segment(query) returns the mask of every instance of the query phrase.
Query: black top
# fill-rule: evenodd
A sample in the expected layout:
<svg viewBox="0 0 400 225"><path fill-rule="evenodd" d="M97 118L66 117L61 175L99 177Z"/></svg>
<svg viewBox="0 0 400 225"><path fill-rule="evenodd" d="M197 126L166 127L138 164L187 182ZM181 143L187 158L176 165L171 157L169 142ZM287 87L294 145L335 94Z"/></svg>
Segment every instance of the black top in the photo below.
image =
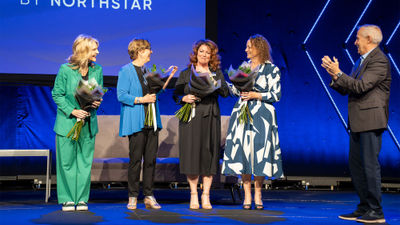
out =
<svg viewBox="0 0 400 225"><path fill-rule="evenodd" d="M145 80L144 75L146 71L147 70L143 67L139 67L135 65L134 66L135 68L141 85L142 87L142 92L143 96L144 96L149 93L149 89L147 85L147 81ZM146 103L147 104L143 104L145 115L147 112L148 108L148 104ZM148 128L148 126L145 126L145 128Z"/></svg>
<svg viewBox="0 0 400 225"><path fill-rule="evenodd" d="M144 67L139 67L135 65L133 66L135 67L140 83L141 83L143 96L144 96L149 93L149 89L147 85L147 80L146 82L144 77L145 71L146 70L142 68Z"/></svg>
<svg viewBox="0 0 400 225"><path fill-rule="evenodd" d="M221 70L216 70L214 80L221 80L221 87L210 94L202 98L200 102L196 102L195 115L188 123L179 122L179 143L180 173L182 174L199 175L213 175L218 173L220 154L221 124L220 111L218 103L218 96L227 97L229 93L229 90ZM186 104L180 100L183 95L190 94L189 87L190 77L192 72L189 67L181 72L177 81L173 97L178 104Z"/></svg>
<svg viewBox="0 0 400 225"><path fill-rule="evenodd" d="M86 81L88 81L89 73L89 71L86 76L82 76L82 79Z"/></svg>

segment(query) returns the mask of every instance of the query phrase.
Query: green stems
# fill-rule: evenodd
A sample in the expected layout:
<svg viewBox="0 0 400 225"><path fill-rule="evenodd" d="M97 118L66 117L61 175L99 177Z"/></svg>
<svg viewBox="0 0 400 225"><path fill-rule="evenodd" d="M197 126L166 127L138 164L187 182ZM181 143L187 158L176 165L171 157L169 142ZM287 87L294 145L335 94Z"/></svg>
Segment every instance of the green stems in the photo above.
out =
<svg viewBox="0 0 400 225"><path fill-rule="evenodd" d="M190 118L192 111L192 107L193 107L192 103L186 103L186 104L179 109L179 110L175 112L175 116L182 122L188 122Z"/></svg>
<svg viewBox="0 0 400 225"><path fill-rule="evenodd" d="M250 122L251 124L253 121L248 105L249 104L244 104L246 105L242 105L240 109L239 118L239 123L241 124L245 123L246 124Z"/></svg>
<svg viewBox="0 0 400 225"><path fill-rule="evenodd" d="M82 128L84 124L84 120L79 120L79 118L67 135L68 139L70 136L72 140L77 141L78 141Z"/></svg>
<svg viewBox="0 0 400 225"><path fill-rule="evenodd" d="M152 127L154 123L153 118L153 108L151 104L148 104L147 111L145 117L145 126L147 126Z"/></svg>

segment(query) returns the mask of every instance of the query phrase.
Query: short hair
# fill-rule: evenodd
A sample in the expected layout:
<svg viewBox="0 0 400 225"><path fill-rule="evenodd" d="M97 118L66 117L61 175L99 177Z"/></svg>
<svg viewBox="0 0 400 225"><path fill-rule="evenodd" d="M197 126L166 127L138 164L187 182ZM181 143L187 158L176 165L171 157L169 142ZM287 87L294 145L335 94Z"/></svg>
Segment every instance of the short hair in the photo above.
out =
<svg viewBox="0 0 400 225"><path fill-rule="evenodd" d="M209 47L211 51L211 54L209 64L209 66L213 72L220 68L221 60L220 62L220 57L218 53L218 46L212 41L208 39L202 39L196 42L195 42L192 48L192 52L189 57L190 58L190 62L189 67L191 64L195 66L197 64L198 60L197 61L198 49L203 45L205 45Z"/></svg>
<svg viewBox="0 0 400 225"><path fill-rule="evenodd" d="M88 35L80 34L75 40L72 48L73 54L68 58L68 62L72 65L69 66L73 69L87 68L89 65L93 66L92 62L88 61L92 55L91 54L92 47L94 43L98 48L99 44L98 40Z"/></svg>
<svg viewBox="0 0 400 225"><path fill-rule="evenodd" d="M259 34L255 34L255 35L249 37L249 39L248 39L255 48L259 51L259 55L261 63L263 63L267 61L273 62L271 55L271 47L267 39L263 36Z"/></svg>
<svg viewBox="0 0 400 225"><path fill-rule="evenodd" d="M372 43L377 44L379 45L383 38L382 32L379 26L370 24L364 24L366 25L359 26L358 29L359 31L361 28L365 28L359 33L364 37L366 37L370 36L371 38Z"/></svg>
<svg viewBox="0 0 400 225"><path fill-rule="evenodd" d="M129 43L128 48L128 53L130 57L131 60L133 60L137 59L139 51L152 48L148 40L135 38Z"/></svg>

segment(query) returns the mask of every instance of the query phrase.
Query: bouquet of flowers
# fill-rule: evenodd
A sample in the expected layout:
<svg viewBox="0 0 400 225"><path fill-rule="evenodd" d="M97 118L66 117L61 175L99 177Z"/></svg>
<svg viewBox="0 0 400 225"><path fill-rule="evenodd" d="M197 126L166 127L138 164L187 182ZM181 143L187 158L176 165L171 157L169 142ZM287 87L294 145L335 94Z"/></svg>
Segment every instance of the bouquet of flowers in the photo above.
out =
<svg viewBox="0 0 400 225"><path fill-rule="evenodd" d="M243 62L239 67L237 70L234 70L231 65L229 69L227 72L230 80L239 92L248 92L252 90L254 86L256 74L257 74L258 68L258 67L252 71L250 65L248 62ZM239 122L242 123L252 123L253 121L250 111L248 107L247 101L242 101L240 98L239 103L240 103L240 107Z"/></svg>
<svg viewBox="0 0 400 225"><path fill-rule="evenodd" d="M75 92L75 98L77 101L81 109L89 112L89 111L93 110L92 103L95 101L100 101L102 98L105 92L107 92L107 89L103 89L97 82L94 78L93 78L88 81L82 80L80 80ZM83 126L85 122L85 119L79 119L78 117L77 121L67 135L67 137L71 137L71 139L77 141L79 138L80 133Z"/></svg>
<svg viewBox="0 0 400 225"><path fill-rule="evenodd" d="M203 98L216 90L221 87L221 80L215 80L213 76L208 73L197 73L192 64L191 70L191 74L189 84L189 90L190 94L194 95L199 98ZM195 115L195 111L196 103L186 103L182 108L175 112L176 117L183 122L189 122Z"/></svg>
<svg viewBox="0 0 400 225"><path fill-rule="evenodd" d="M158 70L156 65L154 63L153 66L149 69L146 70L148 71L144 76L146 80L146 81L149 88L149 93L152 94L156 94L163 89L165 89L173 76L176 72L178 68L175 66L171 66L167 69L169 70L161 69L161 71ZM155 105L154 103L150 103L147 110L145 117L145 125L150 127L153 126L155 132L157 129L157 125L156 116ZM161 77L161 74L165 74L167 73L170 72L169 76Z"/></svg>

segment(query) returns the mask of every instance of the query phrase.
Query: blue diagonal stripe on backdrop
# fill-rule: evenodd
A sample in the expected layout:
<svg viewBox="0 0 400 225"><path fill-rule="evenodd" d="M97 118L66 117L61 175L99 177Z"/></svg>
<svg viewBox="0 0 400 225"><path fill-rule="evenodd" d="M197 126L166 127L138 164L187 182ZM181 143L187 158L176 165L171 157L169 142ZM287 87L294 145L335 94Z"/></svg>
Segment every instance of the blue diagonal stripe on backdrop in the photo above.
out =
<svg viewBox="0 0 400 225"><path fill-rule="evenodd" d="M391 34L385 45L388 47L389 43L398 29L400 25L400 20ZM398 74L400 77L400 71L390 52L389 51L388 55L390 59Z"/></svg>
<svg viewBox="0 0 400 225"><path fill-rule="evenodd" d="M392 33L388 39L385 45L388 45L395 33L399 27L400 25L400 21L399 21Z"/></svg>
<svg viewBox="0 0 400 225"><path fill-rule="evenodd" d="M313 60L308 51L306 49L305 53L307 54L308 58L310 61L315 71L316 72L323 87L325 92L326 92L334 108L340 119L342 123L345 128L346 131L348 131L348 127L347 124L344 119L333 98L330 93L319 72L315 65Z"/></svg>
<svg viewBox="0 0 400 225"><path fill-rule="evenodd" d="M388 126L388 130L392 138L399 150L400 152L400 145L396 137L392 131L389 125ZM389 43L398 29L400 25L400 19L399 21L395 28L388 39L385 45L388 46L389 44ZM388 56L392 62L399 76L400 76L400 72L399 69L396 64L391 54L389 53L388 52Z"/></svg>
<svg viewBox="0 0 400 225"><path fill-rule="evenodd" d="M372 1L373 0L369 0L369 1L361 14L358 19L350 33L347 38L345 42L347 44L352 34L358 25L360 21L364 15L370 5Z"/></svg>
<svg viewBox="0 0 400 225"><path fill-rule="evenodd" d="M391 54L389 53L387 54L392 62L392 63L396 70L400 77L400 71L393 58Z"/></svg>
<svg viewBox="0 0 400 225"><path fill-rule="evenodd" d="M305 39L303 43L303 44L307 44L306 43L308 40L316 25L319 21L319 20L330 2L330 0L328 0L324 6L316 20L313 25Z"/></svg>
<svg viewBox="0 0 400 225"><path fill-rule="evenodd" d="M353 65L356 63L354 62L350 53L346 47L345 49L344 49L346 53L352 64Z"/></svg>
<svg viewBox="0 0 400 225"><path fill-rule="evenodd" d="M314 62L309 52L305 49L305 52L317 75L330 101L339 117L346 131L348 132L348 127L346 121L344 120L342 115L340 111L337 106L337 105L329 91L324 82L317 68L316 67ZM327 0L323 8L319 14L319 15L313 25L307 36L304 41L303 44L304 45L306 44L309 38L315 27L324 13L327 7L330 2L330 0Z"/></svg>
<svg viewBox="0 0 400 225"><path fill-rule="evenodd" d="M366 12L370 5L372 1L373 0L369 0L369 1L363 10L361 14L357 20L351 31L348 36L346 40L345 41L345 51L347 55L354 66L354 62L350 53L347 48L347 44L350 38L355 30L359 24L360 21Z"/></svg>

